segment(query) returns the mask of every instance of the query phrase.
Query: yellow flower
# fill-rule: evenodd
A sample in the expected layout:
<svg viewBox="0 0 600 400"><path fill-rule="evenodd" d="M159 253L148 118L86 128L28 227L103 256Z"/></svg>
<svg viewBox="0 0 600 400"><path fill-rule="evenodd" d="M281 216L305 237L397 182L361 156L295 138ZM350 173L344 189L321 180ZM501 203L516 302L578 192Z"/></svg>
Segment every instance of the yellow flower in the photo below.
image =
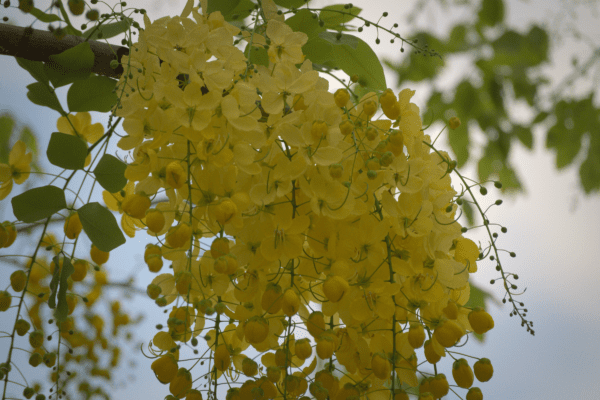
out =
<svg viewBox="0 0 600 400"><path fill-rule="evenodd" d="M18 140L13 147L9 155L8 164L0 164L0 200L5 199L12 190L13 182L20 185L29 177L31 168L30 164L32 159L32 153L26 153L26 144L20 140Z"/></svg>
<svg viewBox="0 0 600 400"><path fill-rule="evenodd" d="M302 63L304 59L301 48L308 41L308 37L305 33L299 32L293 32L291 28L285 23L273 19L268 22L266 34L272 40L268 52L269 58L272 63L287 62L294 64Z"/></svg>
<svg viewBox="0 0 600 400"><path fill-rule="evenodd" d="M59 132L80 137L90 144L94 143L100 139L104 133L104 126L100 123L91 124L91 116L89 112L78 112L78 114L59 117L57 121L57 128Z"/></svg>

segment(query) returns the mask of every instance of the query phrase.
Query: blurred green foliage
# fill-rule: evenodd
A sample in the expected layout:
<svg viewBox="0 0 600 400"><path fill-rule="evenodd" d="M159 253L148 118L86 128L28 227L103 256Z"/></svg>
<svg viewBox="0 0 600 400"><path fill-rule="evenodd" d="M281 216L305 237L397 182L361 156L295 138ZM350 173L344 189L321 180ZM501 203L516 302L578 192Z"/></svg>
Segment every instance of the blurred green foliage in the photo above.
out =
<svg viewBox="0 0 600 400"><path fill-rule="evenodd" d="M419 42L442 55L443 61L419 51L412 52L400 61L385 61L398 75L397 87L406 87L415 82L423 83L433 88L426 108L434 118L431 122L446 123L451 116L458 116L463 124L449 135L449 143L453 150L459 167L469 162L476 163L480 180L499 179L505 191L517 192L525 189L515 169L514 160L510 156L514 143L518 142L531 151L534 147L533 129L541 128L545 135L545 147L556 154L556 168L560 170L569 166L579 166L579 183L585 195L600 191L600 109L594 105L595 92L592 84L590 95L582 99L565 99L561 90L550 95L545 95L551 79L541 67L549 65L552 59L551 51L555 34L545 27L534 24L523 32L509 28L505 20L506 10L511 2L504 0L478 0L449 2L444 0L437 0L446 8L444 12L454 5L472 7L474 19L458 23L451 27L448 34L437 36L429 31L419 31L414 36ZM435 80L453 65L448 61L454 57L470 60L465 70L474 71L449 90L442 91L436 87ZM507 109L516 101L528 106L534 116L528 124L518 123ZM575 68L567 83L558 87L564 89L574 80L581 78L587 69L600 58L599 52L594 52L585 68ZM479 128L485 136L480 159L474 159L472 155L474 134ZM584 156L577 157L583 150Z"/></svg>

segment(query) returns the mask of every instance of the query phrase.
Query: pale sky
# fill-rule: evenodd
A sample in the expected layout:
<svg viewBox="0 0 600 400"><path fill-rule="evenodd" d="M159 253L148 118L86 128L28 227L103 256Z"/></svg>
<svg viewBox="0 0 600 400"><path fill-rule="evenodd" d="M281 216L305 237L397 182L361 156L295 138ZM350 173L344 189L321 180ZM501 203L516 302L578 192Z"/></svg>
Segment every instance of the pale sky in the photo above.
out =
<svg viewBox="0 0 600 400"><path fill-rule="evenodd" d="M592 393L600 393L600 381L596 378L600 366L600 350L597 339L600 335L600 303L595 287L600 281L598 262L600 258L600 195L585 198L578 186L577 168L568 168L557 174L554 165L554 155L544 148L544 132L536 131L534 135L535 150L530 152L519 144L513 146L512 158L528 192L512 198L503 196L504 204L489 215L491 221L500 223L508 228L508 233L500 237L499 246L517 254L517 258L503 257L503 264L506 270L520 274L518 284L528 289L521 298L529 310L528 317L535 322L536 337L530 336L514 317L509 319L510 307L490 305L490 311L495 320L495 329L488 333L485 345L470 343L461 350L466 354L490 358L494 366L494 376L490 382L479 384L486 400L569 398L592 398ZM34 80L9 57L0 57L0 113L4 110L11 111L19 121L32 127L39 137L47 138L56 128L57 112L31 104L26 97L26 85ZM510 26L523 31L531 21L548 21L549 15L563 14L565 19L553 25L562 31L575 21L597 46L600 42L599 17L584 6L568 7L575 2L534 0L527 1L511 0L507 7L507 19ZM414 1L399 2L355 0L354 5L363 8L363 16L376 21L384 10L390 12L387 23L399 22L402 36L409 37L415 26L430 29L435 26L436 32L444 33L450 22L471 17L463 10L442 12L438 7L430 7L412 27L406 24L404 17ZM137 369L126 368L111 391L114 399L129 398L161 398L168 393L168 388L158 383L150 370L150 361L137 356ZM115 279L128 277L131 268L136 268L142 289L150 280L149 274L144 274L142 255L147 238L138 235L132 242L140 242L138 246L126 245L111 254L111 261L119 261L107 267ZM551 73L557 81L564 75L573 54L585 60L589 56L587 47L573 45L572 41L564 40ZM130 6L145 6L152 20L167 14L178 14L184 5L184 0L166 2L137 0L128 2ZM503 296L501 285L489 286L489 280L496 277L493 262L480 262L479 272L472 278L475 282L490 290L498 300ZM153 314L136 331L139 340L149 340L154 332L154 324L164 322L161 314ZM447 83L469 74L458 59L455 70L440 78L442 87L451 87ZM399 60L399 45L382 44L375 50L380 57ZM138 295L128 307L152 307L152 302ZM424 110L424 89L414 84L417 93L412 100ZM483 204L488 204L499 198L499 192L489 185L489 193ZM510 111L520 118L526 119L531 117L518 104ZM472 153L480 155L483 136L475 136ZM389 86L395 89L396 77L387 71L386 77ZM591 85L583 82L572 89L579 94ZM0 220L11 218L11 210L0 210ZM0 360L6 356L5 341L0 341ZM475 177L474 169L468 167L462 174ZM7 14L23 22L21 15L14 11ZM443 133L437 144L446 149ZM101 115L95 114L92 121L105 121ZM486 240L475 231L473 239ZM569 16L568 12L578 12L576 20ZM431 126L431 134L439 132L439 127ZM369 43L374 45L374 39L362 36ZM138 377L124 385L134 373ZM7 276L6 270L1 269L0 276ZM449 364L444 367L450 378ZM332 4L328 0L314 4ZM61 96L64 101L66 92L62 89Z"/></svg>

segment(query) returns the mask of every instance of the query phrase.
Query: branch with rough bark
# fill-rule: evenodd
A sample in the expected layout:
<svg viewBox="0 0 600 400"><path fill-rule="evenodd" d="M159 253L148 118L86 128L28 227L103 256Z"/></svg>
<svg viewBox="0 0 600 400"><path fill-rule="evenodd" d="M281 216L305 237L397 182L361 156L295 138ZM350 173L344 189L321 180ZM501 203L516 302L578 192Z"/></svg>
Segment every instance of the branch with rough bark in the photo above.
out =
<svg viewBox="0 0 600 400"><path fill-rule="evenodd" d="M0 23L0 55L5 55L18 57L33 61L37 61L48 62L51 55L59 54L85 41L85 39L77 36L67 35L59 40L50 31L39 30L28 27L21 27ZM88 40L91 49L95 56L92 72L97 74L119 79L123 71L121 64L117 69L110 68L110 63L113 59L120 62L122 55L129 55L129 49L126 47L104 43L92 40Z"/></svg>

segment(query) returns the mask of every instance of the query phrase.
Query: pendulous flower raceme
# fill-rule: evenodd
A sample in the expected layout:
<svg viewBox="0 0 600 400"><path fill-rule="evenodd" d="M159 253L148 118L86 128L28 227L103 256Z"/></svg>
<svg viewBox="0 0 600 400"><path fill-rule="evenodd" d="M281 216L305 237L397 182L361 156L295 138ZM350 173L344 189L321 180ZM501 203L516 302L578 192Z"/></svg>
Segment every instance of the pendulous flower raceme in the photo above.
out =
<svg viewBox="0 0 600 400"><path fill-rule="evenodd" d="M467 333L474 330L469 315L469 274L476 272L477 245L462 236L453 201L456 195L449 176L451 161L447 153L432 149L430 136L423 134L419 108L410 101L414 91L367 93L354 105L346 88L330 93L328 81L318 75L300 51L308 38L277 19L269 20L265 32L242 32L252 51L268 50L269 66L250 65L245 54L234 45L234 37L242 33L217 12L207 15L194 8L191 18L162 18L153 22L145 15L145 27L123 63L128 69L119 82L119 89L131 92L115 110L128 134L119 141L119 148L130 151L134 160L127 166L128 190L120 208L132 217L145 217L149 232L158 238L156 250L145 257L151 271L158 272L157 258L171 261L173 271L157 275L147 291L161 308L175 303L166 332L177 342L186 343L202 335L211 349L202 359L210 360L209 391L216 396L221 375L236 371L252 378L229 390L227 399L260 389L265 398L298 398L307 392L317 357L329 363L316 375L333 372L337 365L346 369L341 380L333 376L310 384L310 393L319 398L344 399L352 395L372 397L397 380L417 387L417 350L429 335L425 347L426 360L435 364ZM160 356L152 366L161 383L171 382L171 394L182 396L189 388L187 374L174 373L178 357ZM146 214L149 204L134 210L133 196L167 196ZM444 375L440 375L433 391L438 395L449 391ZM255 378L254 356L261 353L259 367L266 380ZM263 385L276 385L273 397ZM297 340L307 332L315 339ZM189 277L181 288L182 273ZM380 104L384 114L376 118Z"/></svg>
<svg viewBox="0 0 600 400"><path fill-rule="evenodd" d="M171 399L304 400L408 399L408 387L422 399L438 399L461 387L469 400L483 398L473 379L486 383L493 375L492 363L484 357L472 365L462 357L444 375L438 363L473 334L482 335L494 327L494 320L483 308L466 306L470 296L469 280L486 251L464 236L458 212L464 192L456 193L450 177L457 164L424 133L419 107L411 101L414 90L367 92L348 85L334 91L301 51L309 36L292 30L271 0L257 8L254 28L232 26L218 11L208 14L197 7L178 17L163 17L152 22L144 12L144 28L121 61L124 71L114 92L122 94L111 112L123 122L118 148L127 153L125 170L118 190L102 184L105 207L120 215L121 229L129 238L144 230L153 240L144 250L144 261L153 278L144 291L164 316L149 346L151 369ZM94 347L112 351L111 367L118 365L119 348L109 343L103 318L91 311L109 281L107 272L111 248L93 240L95 210L78 206L79 197L64 215L62 240L45 230L37 247L54 254L52 261L37 257L10 276L10 287L0 293L0 312L18 308L14 332L31 345L30 366L59 364L52 378L58 386L65 362L82 362L82 348L96 360L92 375L110 378L111 368L98 368ZM60 116L56 129L84 141L85 172L101 180L103 172L93 153L102 154L117 124L106 131L85 112ZM0 164L0 200L29 176L31 155L21 141L15 143L7 164ZM56 310L59 341L81 354L53 352L47 349L40 307L45 303ZM132 322L116 301L111 306L113 333ZM8 221L0 224L0 249L15 242L17 228ZM36 299L28 313L31 323L19 317L26 293ZM83 231L93 243L74 251ZM84 335L80 328L84 319L95 338ZM451 118L449 128L458 129L460 120ZM82 285L89 291L83 297L76 292ZM237 45L247 43L245 53Z"/></svg>

